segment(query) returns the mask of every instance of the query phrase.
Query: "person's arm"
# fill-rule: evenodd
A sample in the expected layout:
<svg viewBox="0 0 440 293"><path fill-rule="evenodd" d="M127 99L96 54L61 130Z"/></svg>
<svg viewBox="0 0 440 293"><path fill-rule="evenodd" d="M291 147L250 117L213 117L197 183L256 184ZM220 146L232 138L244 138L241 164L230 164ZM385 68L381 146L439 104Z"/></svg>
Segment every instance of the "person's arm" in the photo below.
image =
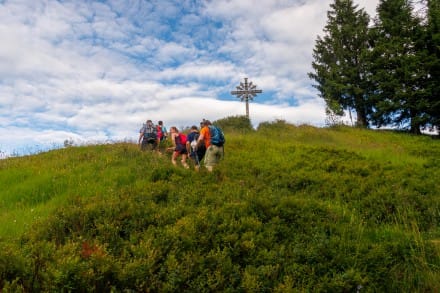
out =
<svg viewBox="0 0 440 293"><path fill-rule="evenodd" d="M139 135L138 144L142 144L141 143L143 136L143 132L141 131Z"/></svg>
<svg viewBox="0 0 440 293"><path fill-rule="evenodd" d="M191 140L187 139L186 144L186 149L188 154L192 153L191 152L191 148L190 141Z"/></svg>
<svg viewBox="0 0 440 293"><path fill-rule="evenodd" d="M200 145L204 144L204 132L201 131L199 137L197 141L197 147L202 146Z"/></svg>

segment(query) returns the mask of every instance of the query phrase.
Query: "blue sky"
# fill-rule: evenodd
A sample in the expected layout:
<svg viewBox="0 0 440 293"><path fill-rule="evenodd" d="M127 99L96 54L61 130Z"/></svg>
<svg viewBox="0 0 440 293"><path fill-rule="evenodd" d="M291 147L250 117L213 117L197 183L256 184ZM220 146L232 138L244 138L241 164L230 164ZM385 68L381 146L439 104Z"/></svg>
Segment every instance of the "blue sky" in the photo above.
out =
<svg viewBox="0 0 440 293"><path fill-rule="evenodd" d="M197 124L203 118L214 120L225 117L245 114L245 104L229 93L246 77L264 91L250 103L250 119L255 126L264 121L283 119L291 123L323 126L325 118L324 105L306 74L311 71L312 53L317 35L321 35L327 19L326 14L333 0L145 0L86 1L76 0L0 0L0 157L13 153L25 154L61 145L66 140L73 140L76 144L102 142L109 140L137 140L139 128L146 119L163 120L166 126L182 127ZM378 0L355 0L354 2L374 17Z"/></svg>

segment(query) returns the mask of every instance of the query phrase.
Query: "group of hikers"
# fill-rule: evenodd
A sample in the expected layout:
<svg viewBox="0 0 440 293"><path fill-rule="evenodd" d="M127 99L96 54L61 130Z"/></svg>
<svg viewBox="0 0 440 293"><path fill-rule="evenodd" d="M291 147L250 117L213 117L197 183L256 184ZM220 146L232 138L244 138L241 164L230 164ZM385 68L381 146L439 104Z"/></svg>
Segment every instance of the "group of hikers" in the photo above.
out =
<svg viewBox="0 0 440 293"><path fill-rule="evenodd" d="M141 150L149 150L156 151L161 155L163 146L168 146L168 136L172 144L172 147L166 147L166 151L172 152L171 161L173 165L177 165L177 160L180 155L182 167L189 169L190 167L187 162L188 156L193 162L195 170L199 170L202 164L211 172L213 168L224 157L224 151L223 147L225 140L224 135L221 129L213 124L208 120L203 119L200 123L200 129L195 125L192 126L187 134L179 132L178 128L174 126L170 127L169 134L162 121L158 121L157 126L151 120L147 120L140 130L138 142Z"/></svg>

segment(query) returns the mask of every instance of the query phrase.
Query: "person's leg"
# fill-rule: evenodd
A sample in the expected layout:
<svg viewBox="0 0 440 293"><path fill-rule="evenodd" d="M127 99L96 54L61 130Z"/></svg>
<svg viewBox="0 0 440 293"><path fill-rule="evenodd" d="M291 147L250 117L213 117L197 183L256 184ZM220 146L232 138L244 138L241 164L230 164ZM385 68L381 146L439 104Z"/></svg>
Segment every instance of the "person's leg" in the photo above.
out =
<svg viewBox="0 0 440 293"><path fill-rule="evenodd" d="M193 155L193 157L190 157L193 159L194 163L194 167L196 171L198 171L200 167L200 163L197 152L194 152Z"/></svg>
<svg viewBox="0 0 440 293"><path fill-rule="evenodd" d="M213 146L209 146L206 151L204 158L204 164L207 170L211 172L213 169L214 164L215 160L214 148Z"/></svg>
<svg viewBox="0 0 440 293"><path fill-rule="evenodd" d="M224 153L223 147L218 147L217 154L217 163L221 160L223 159Z"/></svg>
<svg viewBox="0 0 440 293"><path fill-rule="evenodd" d="M184 168L189 169L189 166L186 161L187 161L187 154L182 154L182 157L181 162L184 167Z"/></svg>
<svg viewBox="0 0 440 293"><path fill-rule="evenodd" d="M147 148L146 149L150 150L154 150L154 142L150 140L149 140L147 144Z"/></svg>
<svg viewBox="0 0 440 293"><path fill-rule="evenodd" d="M213 149L213 160L212 158L210 166L211 165L213 167L217 165L218 164L221 157L221 147L214 146Z"/></svg>
<svg viewBox="0 0 440 293"><path fill-rule="evenodd" d="M144 151L147 149L147 141L146 140L142 140L141 145L141 150Z"/></svg>
<svg viewBox="0 0 440 293"><path fill-rule="evenodd" d="M179 154L177 151L174 151L172 155L171 162L172 160L172 164L176 166L177 165L176 160Z"/></svg>
<svg viewBox="0 0 440 293"><path fill-rule="evenodd" d="M200 163L202 161L205 155L206 149L204 146L200 146L202 147L198 148L196 152L197 152L197 156Z"/></svg>
<svg viewBox="0 0 440 293"><path fill-rule="evenodd" d="M159 153L163 153L162 152L164 148L164 146L162 142L163 141L159 141L158 145L157 150Z"/></svg>

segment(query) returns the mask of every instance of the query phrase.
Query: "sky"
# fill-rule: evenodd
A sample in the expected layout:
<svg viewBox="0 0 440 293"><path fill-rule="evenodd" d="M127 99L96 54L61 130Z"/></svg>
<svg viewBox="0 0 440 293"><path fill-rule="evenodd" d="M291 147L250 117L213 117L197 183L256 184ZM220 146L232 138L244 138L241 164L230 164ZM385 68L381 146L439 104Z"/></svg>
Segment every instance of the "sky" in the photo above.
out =
<svg viewBox="0 0 440 293"><path fill-rule="evenodd" d="M149 118L155 122L162 119L166 127L176 126L180 128L198 124L204 118L213 121L230 116L245 115L245 103L230 93L246 78L262 90L249 105L250 119L255 128L260 123L281 119L294 124L325 125L325 105L307 74L312 71L312 54L317 36L322 35L332 0L122 0L104 1L82 0L0 0L0 157L29 154L62 146L67 139L77 145L117 141L137 141L142 124ZM353 0L373 18L379 0Z"/></svg>

